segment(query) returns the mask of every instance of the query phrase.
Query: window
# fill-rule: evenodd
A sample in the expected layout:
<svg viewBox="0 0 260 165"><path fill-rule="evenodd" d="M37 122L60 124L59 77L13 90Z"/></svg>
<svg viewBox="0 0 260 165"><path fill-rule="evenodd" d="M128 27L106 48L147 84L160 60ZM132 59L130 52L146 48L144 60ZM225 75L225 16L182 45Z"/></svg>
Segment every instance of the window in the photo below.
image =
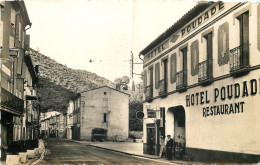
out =
<svg viewBox="0 0 260 165"><path fill-rule="evenodd" d="M180 64L179 69L180 71L176 73L176 89L181 92L181 91L186 90L187 84L187 44L186 44L180 48Z"/></svg>
<svg viewBox="0 0 260 165"><path fill-rule="evenodd" d="M238 34L239 38L239 46L236 47L230 50L230 58L231 56L230 63L230 72L233 73L241 73L241 71L248 71L247 68L249 65L249 11L247 11L237 16L236 19L238 20L239 24L239 30Z"/></svg>
<svg viewBox="0 0 260 165"><path fill-rule="evenodd" d="M213 31L210 31L209 33L203 36L203 40L205 41L205 47L206 47L205 51L205 55L203 61L199 63L199 72L198 81L202 83L211 82L213 74L212 73L212 68L213 70L212 63L212 48L213 44L212 43Z"/></svg>
<svg viewBox="0 0 260 165"><path fill-rule="evenodd" d="M105 112L103 115L103 122L106 123L107 121L107 114Z"/></svg>
<svg viewBox="0 0 260 165"><path fill-rule="evenodd" d="M163 71L163 79L159 81L159 95L162 96L166 96L167 94L167 90L168 82L167 84L168 80L168 55L167 57L162 59Z"/></svg>

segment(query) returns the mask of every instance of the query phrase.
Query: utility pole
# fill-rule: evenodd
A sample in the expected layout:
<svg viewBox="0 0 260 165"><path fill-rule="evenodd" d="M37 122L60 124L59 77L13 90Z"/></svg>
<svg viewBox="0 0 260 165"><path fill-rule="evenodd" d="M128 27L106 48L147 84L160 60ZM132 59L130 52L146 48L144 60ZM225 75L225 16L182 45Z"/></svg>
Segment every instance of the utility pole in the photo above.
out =
<svg viewBox="0 0 260 165"><path fill-rule="evenodd" d="M144 64L142 63L134 63L133 59L134 61L134 57L132 52L131 50L131 54L130 65L130 73L131 77L130 75L131 79L133 79L133 75L140 75L142 74L134 73L134 64Z"/></svg>

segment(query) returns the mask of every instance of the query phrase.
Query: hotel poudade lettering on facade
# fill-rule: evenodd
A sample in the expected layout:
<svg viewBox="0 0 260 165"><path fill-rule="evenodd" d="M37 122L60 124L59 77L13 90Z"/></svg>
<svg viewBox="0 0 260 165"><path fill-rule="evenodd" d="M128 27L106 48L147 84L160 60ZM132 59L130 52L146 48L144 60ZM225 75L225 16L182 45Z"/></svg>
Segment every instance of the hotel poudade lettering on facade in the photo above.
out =
<svg viewBox="0 0 260 165"><path fill-rule="evenodd" d="M159 155L161 146L166 141L159 138L170 134L174 140L174 149L173 156L180 159L213 162L219 161L252 163L260 161L260 112L258 107L260 99L260 7L260 3L238 2L204 2L198 4L146 47L139 54L143 57L144 89L144 118L143 122L144 140L144 153L149 154ZM149 115L153 110L157 115Z"/></svg>

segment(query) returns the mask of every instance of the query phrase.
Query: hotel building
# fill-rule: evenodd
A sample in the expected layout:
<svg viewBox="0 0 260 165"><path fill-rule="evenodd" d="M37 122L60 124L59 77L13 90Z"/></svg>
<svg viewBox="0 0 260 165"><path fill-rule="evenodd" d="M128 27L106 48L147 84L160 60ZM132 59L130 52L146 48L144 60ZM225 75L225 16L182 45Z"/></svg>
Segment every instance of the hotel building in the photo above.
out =
<svg viewBox="0 0 260 165"><path fill-rule="evenodd" d="M173 157L181 159L212 162L220 161L235 162L258 162L260 158L260 110L257 105L260 100L260 3L238 2L206 2L199 3L162 34L141 51L139 56L143 58L144 88L144 123L143 127L144 135L144 153L158 155L166 134L174 138Z"/></svg>

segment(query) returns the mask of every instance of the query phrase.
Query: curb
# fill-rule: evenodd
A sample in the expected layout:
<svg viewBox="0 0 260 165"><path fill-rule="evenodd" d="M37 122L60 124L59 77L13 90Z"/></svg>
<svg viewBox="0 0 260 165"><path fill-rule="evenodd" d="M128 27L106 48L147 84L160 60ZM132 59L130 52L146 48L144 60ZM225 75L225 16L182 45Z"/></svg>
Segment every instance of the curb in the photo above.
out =
<svg viewBox="0 0 260 165"><path fill-rule="evenodd" d="M134 154L126 152L115 150L107 148L96 146L89 144L85 145L88 146L89 146L97 148L106 150L115 152L119 153L123 153L123 154L136 156L141 157L152 159L161 159L158 157L159 158L155 157L151 157L143 155Z"/></svg>
<svg viewBox="0 0 260 165"><path fill-rule="evenodd" d="M40 158L32 162L31 162L27 164L33 165L37 164L44 159L45 155L46 149L45 150L44 140L42 140L43 142L44 147L43 148L43 152L42 152L40 157L38 157Z"/></svg>
<svg viewBox="0 0 260 165"><path fill-rule="evenodd" d="M93 147L105 150L114 152L128 155L137 157L145 159L151 159L155 161L157 161L164 164L182 164L184 163L173 162L169 162L161 160L158 156L158 158L156 157L151 157L143 155L134 154L121 151L119 151L107 148L96 146L89 144L85 145L88 146Z"/></svg>

